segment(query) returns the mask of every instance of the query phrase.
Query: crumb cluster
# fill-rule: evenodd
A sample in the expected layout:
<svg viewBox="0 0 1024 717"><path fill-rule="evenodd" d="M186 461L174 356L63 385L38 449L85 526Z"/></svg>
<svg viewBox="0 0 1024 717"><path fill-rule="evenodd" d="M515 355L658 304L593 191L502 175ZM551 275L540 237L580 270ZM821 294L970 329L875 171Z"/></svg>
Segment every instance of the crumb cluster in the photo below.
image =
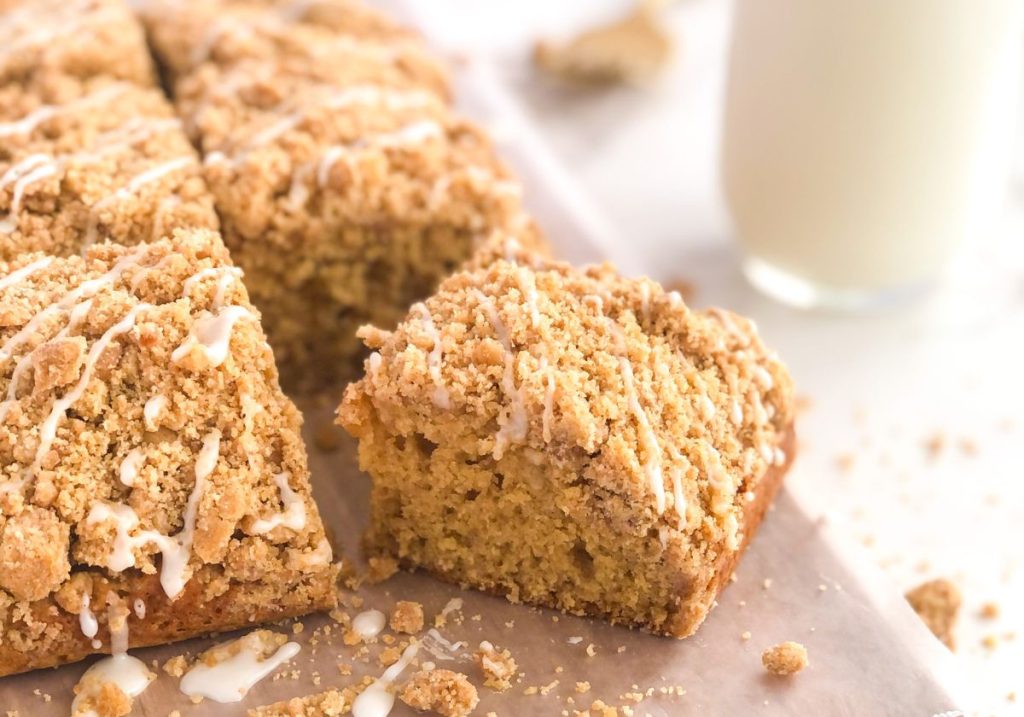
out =
<svg viewBox="0 0 1024 717"><path fill-rule="evenodd" d="M793 405L790 379L774 355L764 348L749 321L724 311L696 312L652 281L620 279L609 266L580 271L558 263L501 261L449 277L434 296L414 307L395 331L367 328L360 333L372 352L362 380L348 387L338 419L359 442L360 463L374 478L370 550L463 584L578 613L598 615L677 636L690 635L702 621L771 496L789 459Z"/></svg>
<svg viewBox="0 0 1024 717"><path fill-rule="evenodd" d="M764 668L773 675L786 676L795 674L807 667L809 663L807 650L802 644L790 641L786 641L765 650L761 657Z"/></svg>

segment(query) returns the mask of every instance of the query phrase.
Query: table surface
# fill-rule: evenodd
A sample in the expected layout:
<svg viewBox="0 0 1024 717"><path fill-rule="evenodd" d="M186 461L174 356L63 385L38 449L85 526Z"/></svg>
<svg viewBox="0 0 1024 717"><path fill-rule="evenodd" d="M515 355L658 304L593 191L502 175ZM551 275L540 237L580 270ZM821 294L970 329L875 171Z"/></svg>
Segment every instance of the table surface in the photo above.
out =
<svg viewBox="0 0 1024 717"><path fill-rule="evenodd" d="M802 420L803 451L788 485L808 504L861 543L860 559L880 564L891 578L894 593L938 576L953 578L965 594L956 659L983 699L980 714L1024 715L1024 539L1024 457L1022 453L1024 377L1019 370L1024 339L1024 155L1016 147L1018 175L997 233L967 246L935 293L918 303L882 314L846 316L790 310L758 295L740 276L718 184L717 150L731 6L724 0L692 0L671 5L665 13L680 43L672 65L652 87L591 91L571 90L533 72L526 57L535 38L564 36L624 10L624 0L579 3L528 0L500 5L459 0L432 0L433 34L445 46L476 60L492 61L514 88L553 149L609 219L617 239L609 251L628 273L649 273L662 281L686 280L697 286L695 305L724 305L755 317L767 341L785 357L810 406ZM978 613L986 602L999 603L1000 617L984 620Z"/></svg>

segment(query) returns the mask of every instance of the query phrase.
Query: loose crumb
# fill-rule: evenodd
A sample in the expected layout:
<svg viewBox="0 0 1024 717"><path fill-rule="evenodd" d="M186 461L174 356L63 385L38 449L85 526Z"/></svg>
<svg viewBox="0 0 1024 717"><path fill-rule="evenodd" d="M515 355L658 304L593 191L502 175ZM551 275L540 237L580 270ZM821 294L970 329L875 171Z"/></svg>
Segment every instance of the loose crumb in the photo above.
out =
<svg viewBox="0 0 1024 717"><path fill-rule="evenodd" d="M414 674L401 691L400 698L406 705L419 710L430 710L444 717L464 717L472 712L479 702L477 691L465 675L444 669L422 670Z"/></svg>
<svg viewBox="0 0 1024 717"><path fill-rule="evenodd" d="M398 601L395 605L391 615L389 624L392 630L399 633L416 634L424 628L424 613L422 604L414 601Z"/></svg>
<svg viewBox="0 0 1024 717"><path fill-rule="evenodd" d="M385 581L397 573L399 568L398 562L393 558L389 556L371 556L368 560L368 567L366 575L366 579L369 584L377 584Z"/></svg>
<svg viewBox="0 0 1024 717"><path fill-rule="evenodd" d="M580 694L584 694L590 691L591 687L590 682L586 681L578 681L575 685L576 692Z"/></svg>
<svg viewBox="0 0 1024 717"><path fill-rule="evenodd" d="M181 677L187 669L188 665L186 658L182 654L169 659L163 664L162 668L165 673L173 677Z"/></svg>
<svg viewBox="0 0 1024 717"><path fill-rule="evenodd" d="M790 641L786 641L764 651L761 657L763 665L767 671L775 675L786 676L795 674L807 667L809 663L807 650L802 644Z"/></svg>
<svg viewBox="0 0 1024 717"><path fill-rule="evenodd" d="M500 692L507 691L518 674L516 661L507 649L499 650L489 642L485 641L480 643L480 649L474 653L474 657L485 678L484 685L491 689Z"/></svg>
<svg viewBox="0 0 1024 717"><path fill-rule="evenodd" d="M940 578L923 583L905 594L906 599L931 632L952 650L956 647L954 631L962 601L959 589L950 580Z"/></svg>
<svg viewBox="0 0 1024 717"><path fill-rule="evenodd" d="M981 618L989 620L997 619L1000 615L1000 607L997 603L989 602L982 605L979 614Z"/></svg>

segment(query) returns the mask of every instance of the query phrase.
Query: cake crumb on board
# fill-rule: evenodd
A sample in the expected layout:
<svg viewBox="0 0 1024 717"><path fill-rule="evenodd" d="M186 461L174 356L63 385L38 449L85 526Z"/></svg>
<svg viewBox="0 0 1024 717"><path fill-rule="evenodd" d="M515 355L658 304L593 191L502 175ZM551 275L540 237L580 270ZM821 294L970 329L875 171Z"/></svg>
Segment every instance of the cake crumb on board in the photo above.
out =
<svg viewBox="0 0 1024 717"><path fill-rule="evenodd" d="M956 647L954 631L962 601L961 593L955 584L943 577L923 583L905 594L906 599L931 632L953 651Z"/></svg>
<svg viewBox="0 0 1024 717"><path fill-rule="evenodd" d="M403 601L396 602L390 618L390 627L394 632L409 634L416 634L424 628L424 613L422 604L414 601Z"/></svg>
<svg viewBox="0 0 1024 717"><path fill-rule="evenodd" d="M518 666L508 649L500 650L488 641L482 641L478 651L474 653L474 658L483 673L485 679L484 684L491 689L500 692L507 691L518 674Z"/></svg>
<svg viewBox="0 0 1024 717"><path fill-rule="evenodd" d="M761 657L763 665L767 671L775 675L786 676L796 674L808 666L809 662L807 650L802 644L790 641L786 641L765 650Z"/></svg>
<svg viewBox="0 0 1024 717"><path fill-rule="evenodd" d="M399 696L404 703L417 710L430 710L443 717L465 717L473 712L479 701L477 691L464 674L445 669L421 670L413 675L403 688Z"/></svg>

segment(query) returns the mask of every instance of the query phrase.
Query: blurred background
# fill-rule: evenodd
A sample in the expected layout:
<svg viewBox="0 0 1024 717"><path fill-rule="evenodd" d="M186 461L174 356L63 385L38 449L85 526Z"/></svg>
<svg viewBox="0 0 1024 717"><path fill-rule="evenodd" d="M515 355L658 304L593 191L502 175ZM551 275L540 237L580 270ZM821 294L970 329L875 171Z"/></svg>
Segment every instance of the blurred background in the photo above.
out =
<svg viewBox="0 0 1024 717"><path fill-rule="evenodd" d="M412 0L429 37L458 62L492 68L606 225L607 254L628 273L649 275L684 293L692 306L720 305L752 316L792 369L802 396L801 454L788 486L808 510L839 526L902 592L932 578L949 578L963 594L955 651L966 676L977 688L982 714L1024 715L1024 370L1024 125L1019 112L1024 45L1018 0L845 2L794 0L765 6L752 0L687 0L638 6L625 0L528 0L497 4L458 0ZM730 54L734 24L738 43L730 81ZM750 275L771 295L752 287Z"/></svg>

